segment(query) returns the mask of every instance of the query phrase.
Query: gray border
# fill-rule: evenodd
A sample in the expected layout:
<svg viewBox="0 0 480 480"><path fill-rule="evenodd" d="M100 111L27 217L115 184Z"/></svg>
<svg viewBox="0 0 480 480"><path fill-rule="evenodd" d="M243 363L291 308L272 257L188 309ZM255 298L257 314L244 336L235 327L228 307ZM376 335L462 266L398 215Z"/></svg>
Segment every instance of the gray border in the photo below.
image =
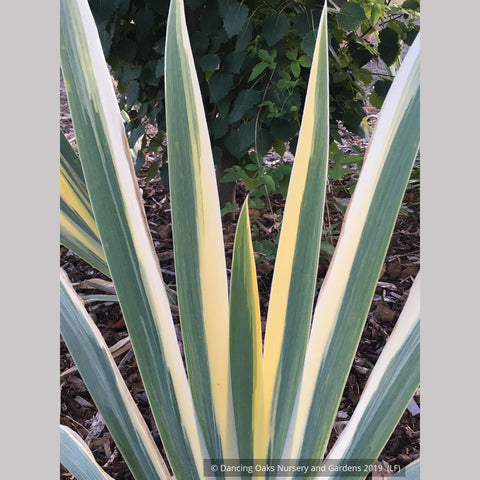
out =
<svg viewBox="0 0 480 480"><path fill-rule="evenodd" d="M422 4L422 75L421 79L422 97L422 231L421 238L422 270L425 274L422 286L422 362L421 371L422 393L421 473L423 479L478 478L478 435L479 423L477 386L478 382L478 340L480 336L480 315L474 302L478 301L478 278L480 265L478 260L479 230L478 197L479 193L478 162L480 158L478 117L480 109L478 89L478 23L480 8L478 2L455 2L424 0Z"/></svg>
<svg viewBox="0 0 480 480"><path fill-rule="evenodd" d="M1 377L2 451L0 469L2 478L58 478L59 467L58 438L59 398L58 394L59 348L58 282L59 194L58 144L59 88L59 3L51 2L7 2L2 8L2 26L0 33L2 72L0 79L2 128L2 185L0 189L0 202L4 224L1 237L2 319L2 373Z"/></svg>

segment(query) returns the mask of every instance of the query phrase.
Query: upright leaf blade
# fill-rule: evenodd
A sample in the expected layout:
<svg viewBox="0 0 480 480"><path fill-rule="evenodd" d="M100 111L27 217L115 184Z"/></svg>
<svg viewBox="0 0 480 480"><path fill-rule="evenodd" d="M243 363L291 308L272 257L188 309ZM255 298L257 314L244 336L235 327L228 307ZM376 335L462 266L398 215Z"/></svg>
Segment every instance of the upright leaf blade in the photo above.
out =
<svg viewBox="0 0 480 480"><path fill-rule="evenodd" d="M61 271L60 281L61 323L61 333L85 383L107 426L118 448L133 474L139 478L155 480L171 478L168 470L153 440L142 416L129 392L101 334L89 316L82 302L71 285L64 271Z"/></svg>
<svg viewBox="0 0 480 480"><path fill-rule="evenodd" d="M68 427L60 425L60 462L79 480L113 480L111 476L106 473L96 462L90 450L81 437Z"/></svg>
<svg viewBox="0 0 480 480"><path fill-rule="evenodd" d="M60 182L60 226L61 244L73 252L106 276L110 277L110 274L96 224L93 215L93 211L87 190L80 161L64 134L60 131ZM172 305L176 305L177 301L176 293L166 284L165 286L169 300Z"/></svg>
<svg viewBox="0 0 480 480"><path fill-rule="evenodd" d="M289 187L272 285L266 329L263 368L263 419L259 431L257 458L280 458L296 396L297 388L300 380L313 306L320 248L325 190L328 164L329 124L328 95L328 55L327 16L325 8L321 17L297 149Z"/></svg>
<svg viewBox="0 0 480 480"><path fill-rule="evenodd" d="M63 245L76 253L96 269L108 276L109 272L92 209L86 188L80 162L78 158L64 134L60 131L60 240Z"/></svg>
<svg viewBox="0 0 480 480"><path fill-rule="evenodd" d="M349 459L374 459L378 457L401 417L420 382L420 278L417 276L403 310L376 364L369 377L352 417L329 453L328 458L339 461L338 466L347 465Z"/></svg>
<svg viewBox="0 0 480 480"><path fill-rule="evenodd" d="M243 206L238 220L233 253L230 287L230 359L232 383L232 389L239 455L240 459L254 459L254 431L257 421L258 408L260 389L262 355L259 300L255 265L248 213L248 198Z"/></svg>
<svg viewBox="0 0 480 480"><path fill-rule="evenodd" d="M284 455L290 458L322 458L345 384L363 328L411 170L419 145L419 40L415 40L389 92L373 136L365 162L345 219L335 253L318 298L308 345L300 390L296 402Z"/></svg>
<svg viewBox="0 0 480 480"><path fill-rule="evenodd" d="M229 369L229 328L228 295L222 226L212 153L199 85L188 37L183 4L180 0L171 1L167 30L165 75L167 132L169 145L169 173L176 274L178 291L178 299L188 374L194 400L210 454L214 458L235 458L237 454Z"/></svg>
<svg viewBox="0 0 480 480"><path fill-rule="evenodd" d="M199 478L207 453L196 415L180 352L156 253L152 242L131 160L130 152L112 83L103 55L96 27L86 0L61 0L61 63L74 126L76 132L82 166L101 239L150 405L171 466L177 478Z"/></svg>

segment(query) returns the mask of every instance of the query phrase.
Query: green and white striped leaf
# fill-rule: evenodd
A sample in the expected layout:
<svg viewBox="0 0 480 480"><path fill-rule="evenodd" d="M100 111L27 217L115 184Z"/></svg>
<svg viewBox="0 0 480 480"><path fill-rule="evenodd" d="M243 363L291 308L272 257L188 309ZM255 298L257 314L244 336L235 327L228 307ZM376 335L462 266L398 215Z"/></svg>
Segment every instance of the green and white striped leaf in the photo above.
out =
<svg viewBox="0 0 480 480"><path fill-rule="evenodd" d="M118 298L116 295L102 294L95 294L91 295L82 295L81 297L84 303L84 304L98 302L118 302Z"/></svg>
<svg viewBox="0 0 480 480"><path fill-rule="evenodd" d="M324 453L345 383L354 357L374 292L419 144L419 38L411 47L386 98L353 196L350 203L338 243L316 305L301 384L289 430L284 456L288 458L322 458Z"/></svg>
<svg viewBox="0 0 480 480"><path fill-rule="evenodd" d="M312 314L321 240L323 213L328 163L329 139L328 37L327 32L327 14L325 6L320 21L296 154L287 197L274 273L266 327L263 368L263 419L259 429L260 438L256 458L280 458L282 451L301 376Z"/></svg>
<svg viewBox="0 0 480 480"><path fill-rule="evenodd" d="M262 345L259 300L255 262L251 237L247 198L243 206L237 223L233 254L230 283L230 363L232 382L232 389L239 458L244 459L254 458L254 432L257 421L261 380Z"/></svg>
<svg viewBox="0 0 480 480"><path fill-rule="evenodd" d="M81 437L75 432L69 428L62 425L60 427L60 462L79 480L113 480L113 478L104 471L96 462L93 455L88 447Z"/></svg>
<svg viewBox="0 0 480 480"><path fill-rule="evenodd" d="M177 478L200 479L207 452L196 414L178 343L158 260L151 238L131 160L130 152L112 83L104 58L95 23L86 0L61 0L61 63L84 174L98 229L127 328L155 421L172 469Z"/></svg>
<svg viewBox="0 0 480 480"><path fill-rule="evenodd" d="M60 131L60 240L62 245L71 250L99 271L109 276L109 272L92 209L86 188L80 161L64 134Z"/></svg>
<svg viewBox="0 0 480 480"><path fill-rule="evenodd" d="M417 459L394 475L392 478L395 478L407 480L420 480L420 459Z"/></svg>
<svg viewBox="0 0 480 480"><path fill-rule="evenodd" d="M403 310L370 376L356 408L350 420L327 457L332 460L338 460L338 466L347 465L349 459L377 459L391 435L419 384L420 380L420 277L417 276ZM328 477L336 480L344 475Z"/></svg>
<svg viewBox="0 0 480 480"><path fill-rule="evenodd" d="M229 323L228 292L222 226L213 159L201 94L187 32L183 2L179 0L172 0L167 23L165 73L166 118L169 154L169 176L176 275L178 292L178 300L188 375L196 408L211 458L236 458L237 452L229 369Z"/></svg>
<svg viewBox="0 0 480 480"><path fill-rule="evenodd" d="M63 270L60 277L60 331L84 381L118 448L133 474L137 478L157 480L170 478L168 470L153 440L142 416L129 392L102 336L85 309L82 301L75 292Z"/></svg>
<svg viewBox="0 0 480 480"><path fill-rule="evenodd" d="M99 271L110 277L108 267L96 224L93 216L93 212L87 190L80 161L64 134L60 131L61 137L60 159L61 163L60 181L60 222L61 244L68 248ZM165 285L170 304L177 305L177 295L169 286Z"/></svg>

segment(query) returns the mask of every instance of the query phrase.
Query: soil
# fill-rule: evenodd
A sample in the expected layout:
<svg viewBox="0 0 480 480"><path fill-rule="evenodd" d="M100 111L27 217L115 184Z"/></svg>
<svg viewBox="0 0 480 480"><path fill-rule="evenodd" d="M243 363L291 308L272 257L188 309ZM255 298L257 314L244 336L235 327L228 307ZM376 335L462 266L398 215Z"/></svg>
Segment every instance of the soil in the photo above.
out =
<svg viewBox="0 0 480 480"><path fill-rule="evenodd" d="M419 268L419 218L417 204L418 191L410 188L406 194L403 207L395 228L382 273L366 323L360 343L343 395L329 444L329 449L351 416L370 373L398 318ZM122 480L133 479L97 411L77 371L61 377L61 422L76 431L89 445L97 461L112 477ZM169 203L169 195L158 176L146 184L144 179L147 168L156 155L150 152L139 179L152 238L163 270L165 282L175 290L175 271ZM405 412L378 460L384 467L398 465L403 467L419 457L420 427L420 416L415 407L420 405L420 393L418 389L413 400L416 404ZM128 335L117 302L88 304L88 309L110 347ZM148 405L132 351L128 350L116 357L117 364L159 446L159 438ZM325 237L333 246L343 215L335 205L349 197L348 187L352 184L347 177L340 181L330 182L327 197L327 213L324 220L326 228L331 227L335 234ZM254 226L253 239L259 241L267 239L274 241L278 231L271 213L283 208L284 200L280 195L271 198L272 209L251 211ZM75 285L90 279L108 279L64 247L60 247L61 266ZM263 329L264 329L274 262L265 256L258 256L257 269ZM75 148L74 134L63 87L61 97L61 128ZM224 220L224 234L227 264L230 269L236 221ZM342 130L342 147L346 152L356 148L365 151L368 141ZM60 339L60 370L64 373L75 365L62 339ZM317 280L322 281L328 267L328 254L322 251ZM237 200L240 205L246 195L242 185L237 185ZM61 466L60 479L75 478ZM375 121L375 110L367 105L366 110L371 116L371 124ZM78 293L93 293L98 291L77 286ZM178 315L174 317L181 338Z"/></svg>

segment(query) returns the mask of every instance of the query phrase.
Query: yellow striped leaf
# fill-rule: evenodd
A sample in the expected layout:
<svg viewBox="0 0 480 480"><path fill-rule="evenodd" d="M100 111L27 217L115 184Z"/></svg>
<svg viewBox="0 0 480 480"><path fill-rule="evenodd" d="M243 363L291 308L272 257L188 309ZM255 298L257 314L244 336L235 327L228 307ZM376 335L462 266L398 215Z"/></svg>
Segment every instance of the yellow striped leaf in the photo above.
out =
<svg viewBox="0 0 480 480"><path fill-rule="evenodd" d="M62 0L60 5L61 63L84 175L101 240L150 405L171 467L177 478L200 479L203 468L203 459L208 455L195 410L179 347L159 264L149 231L125 133L112 82L104 58L95 23L86 0Z"/></svg>
<svg viewBox="0 0 480 480"><path fill-rule="evenodd" d="M168 470L155 444L146 424L129 391L100 332L86 311L82 301L72 287L63 269L60 278L60 329L65 342L92 397L108 427L114 441L133 474L139 478L155 480L170 478Z"/></svg>
<svg viewBox="0 0 480 480"><path fill-rule="evenodd" d="M348 465L348 459L377 459L405 410L409 401L418 387L420 379L420 277L417 276L403 310L376 364L369 377L368 381L351 418L329 453L328 458L337 461L337 466ZM333 475L331 478L340 478Z"/></svg>
<svg viewBox="0 0 480 480"><path fill-rule="evenodd" d="M109 276L109 272L92 209L84 181L83 174L79 160L64 134L60 131L60 240L62 245L71 250L99 271Z"/></svg>
<svg viewBox="0 0 480 480"><path fill-rule="evenodd" d="M262 420L259 429L258 449L255 455L259 458L280 458L282 451L301 376L313 308L319 257L328 162L329 128L329 114L327 13L325 6L320 21L299 137L286 203L274 273L265 334Z"/></svg>
<svg viewBox="0 0 480 480"><path fill-rule="evenodd" d="M320 292L315 311L305 361L300 390L297 397L284 454L291 458L322 458L324 453L344 387L364 325L412 167L419 145L419 38L411 47L386 98L353 196L348 209L334 256Z"/></svg>
<svg viewBox="0 0 480 480"><path fill-rule="evenodd" d="M235 458L237 453L229 368L229 325L228 292L222 226L213 159L202 99L186 27L183 1L172 0L167 24L165 74L166 119L169 154L169 178L172 212L172 220L178 300L187 367L193 397L208 448L212 458Z"/></svg>
<svg viewBox="0 0 480 480"><path fill-rule="evenodd" d="M60 426L60 462L79 480L113 480L113 478L104 471L96 462L92 453L86 444L80 436L68 427Z"/></svg>
<svg viewBox="0 0 480 480"><path fill-rule="evenodd" d="M234 245L230 284L230 363L232 382L232 388L239 455L240 459L247 459L254 458L254 430L256 426L259 403L262 353L259 299L255 264L248 213L248 197L242 208L237 224Z"/></svg>

